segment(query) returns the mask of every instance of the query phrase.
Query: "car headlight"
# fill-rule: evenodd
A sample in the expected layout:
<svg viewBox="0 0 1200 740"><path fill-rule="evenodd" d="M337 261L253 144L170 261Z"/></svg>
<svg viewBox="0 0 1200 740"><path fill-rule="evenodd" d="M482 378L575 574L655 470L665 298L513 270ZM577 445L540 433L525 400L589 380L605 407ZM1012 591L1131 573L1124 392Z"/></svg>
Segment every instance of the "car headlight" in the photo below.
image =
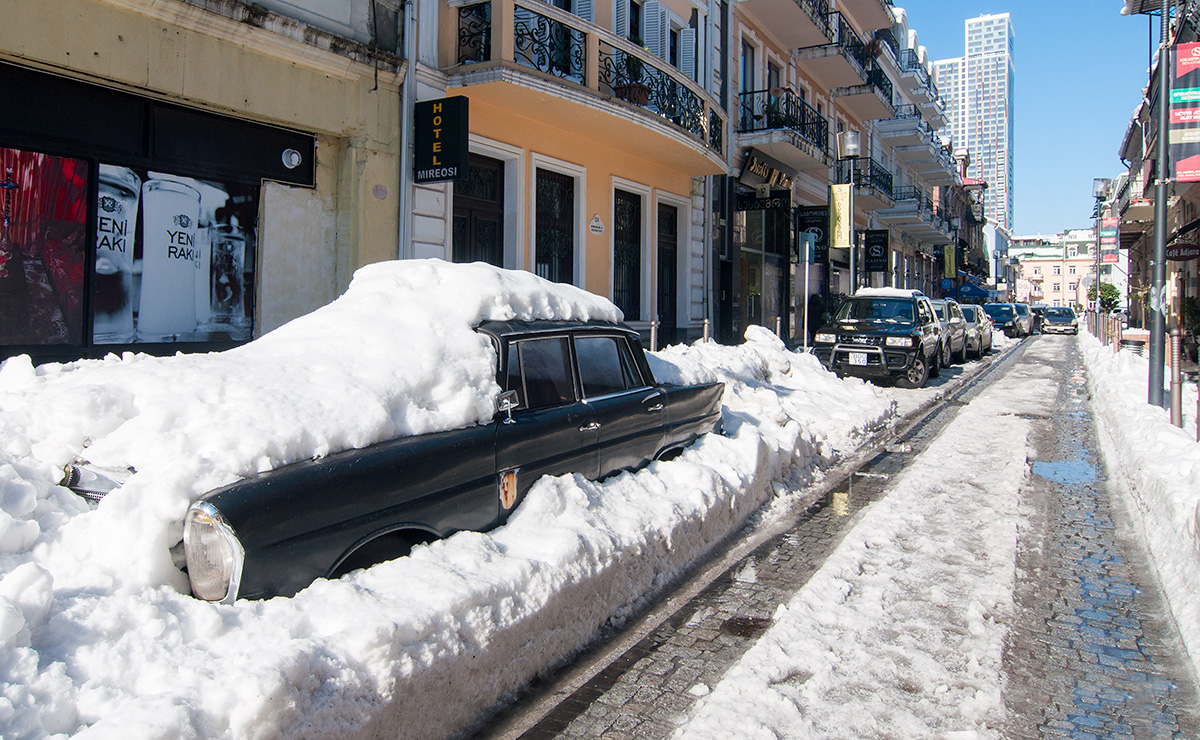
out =
<svg viewBox="0 0 1200 740"><path fill-rule="evenodd" d="M204 600L232 603L237 596L244 560L244 551L234 531L217 508L206 501L194 502L187 512L184 529L184 540L188 573L193 595Z"/></svg>
<svg viewBox="0 0 1200 740"><path fill-rule="evenodd" d="M822 343L836 343L836 335L829 333L815 333L815 342Z"/></svg>
<svg viewBox="0 0 1200 740"><path fill-rule="evenodd" d="M913 338L911 337L890 336L885 339L886 346L893 347L909 347L913 346Z"/></svg>

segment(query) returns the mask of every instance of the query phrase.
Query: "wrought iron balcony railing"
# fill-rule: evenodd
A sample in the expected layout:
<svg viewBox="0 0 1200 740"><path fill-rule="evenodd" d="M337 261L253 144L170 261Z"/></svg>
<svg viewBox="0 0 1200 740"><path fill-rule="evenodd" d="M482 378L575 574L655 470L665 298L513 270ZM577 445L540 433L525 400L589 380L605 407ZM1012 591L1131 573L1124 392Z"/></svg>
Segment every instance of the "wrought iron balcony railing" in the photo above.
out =
<svg viewBox="0 0 1200 740"><path fill-rule="evenodd" d="M677 125L716 152L723 153L725 119L715 98L707 94L682 71L615 34L556 7L531 0L488 0L458 8L458 46L455 61L462 66L507 60L497 59L498 29L493 21L496 3L508 3L504 7L511 10L512 58L506 61L578 84L636 105Z"/></svg>
<svg viewBox="0 0 1200 740"><path fill-rule="evenodd" d="M894 188L892 195L894 201L905 201L914 200L918 201L918 208L921 200L921 192L916 186L900 186Z"/></svg>
<svg viewBox="0 0 1200 740"><path fill-rule="evenodd" d="M872 158L865 157L856 159L841 159L837 160L836 175L838 184L852 183L857 187L869 187L889 197L893 197L893 173Z"/></svg>
<svg viewBox="0 0 1200 740"><path fill-rule="evenodd" d="M741 93L739 127L742 132L785 129L790 129L824 153L828 153L829 137L829 121L813 107L789 90L774 89Z"/></svg>
<svg viewBox="0 0 1200 740"><path fill-rule="evenodd" d="M890 106L893 102L894 98L893 93L894 89L893 84L886 74L881 66L873 63L868 73L868 81L880 94L885 99Z"/></svg>
<svg viewBox="0 0 1200 740"><path fill-rule="evenodd" d="M830 30L832 34L832 44L840 47L848 58L852 59L865 71L868 65L869 56L866 45L862 38L840 12L833 12L828 15Z"/></svg>
<svg viewBox="0 0 1200 740"><path fill-rule="evenodd" d="M900 54L898 63L902 71L915 73L920 83L927 87L931 85L931 77L920 60L918 53L912 49L905 49Z"/></svg>

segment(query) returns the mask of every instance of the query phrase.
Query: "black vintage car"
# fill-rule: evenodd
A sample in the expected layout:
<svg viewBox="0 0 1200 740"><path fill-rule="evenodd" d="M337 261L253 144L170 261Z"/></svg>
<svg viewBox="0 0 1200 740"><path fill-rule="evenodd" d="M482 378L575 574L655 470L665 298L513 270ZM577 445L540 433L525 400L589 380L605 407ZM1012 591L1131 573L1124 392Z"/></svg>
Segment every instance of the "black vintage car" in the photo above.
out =
<svg viewBox="0 0 1200 740"><path fill-rule="evenodd" d="M656 383L635 331L622 324L603 322L487 322L476 329L489 338L496 352L500 393L491 423L397 439L279 468L211 492L192 504L186 516L184 534L187 568L194 596L213 601L292 595L320 577L332 577L406 554L412 546L463 530L486 530L502 523L541 476L574 473L596 478L673 455L703 434L720 428L722 385L670 386Z"/></svg>
<svg viewBox="0 0 1200 740"><path fill-rule="evenodd" d="M832 322L816 331L813 352L824 365L840 376L849 375L873 379L895 379L900 386L921 387L950 362L950 346L943 336L943 329L929 298L917 291L885 288L860 290L840 305Z"/></svg>

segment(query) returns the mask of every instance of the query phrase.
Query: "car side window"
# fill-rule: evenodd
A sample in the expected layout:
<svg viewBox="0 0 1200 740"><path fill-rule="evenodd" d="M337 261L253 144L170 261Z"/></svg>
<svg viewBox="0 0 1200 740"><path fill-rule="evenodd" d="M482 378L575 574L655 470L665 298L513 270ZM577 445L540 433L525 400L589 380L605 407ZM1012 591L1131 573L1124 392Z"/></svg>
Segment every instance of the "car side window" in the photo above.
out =
<svg viewBox="0 0 1200 740"><path fill-rule="evenodd" d="M518 341L510 347L509 370L509 388L521 393L521 408L532 409L548 408L576 401L572 378L568 342L566 336Z"/></svg>
<svg viewBox="0 0 1200 740"><path fill-rule="evenodd" d="M576 336L575 345L584 397L593 398L622 391L639 386L640 382L632 366L627 347L624 342L615 337L589 336Z"/></svg>

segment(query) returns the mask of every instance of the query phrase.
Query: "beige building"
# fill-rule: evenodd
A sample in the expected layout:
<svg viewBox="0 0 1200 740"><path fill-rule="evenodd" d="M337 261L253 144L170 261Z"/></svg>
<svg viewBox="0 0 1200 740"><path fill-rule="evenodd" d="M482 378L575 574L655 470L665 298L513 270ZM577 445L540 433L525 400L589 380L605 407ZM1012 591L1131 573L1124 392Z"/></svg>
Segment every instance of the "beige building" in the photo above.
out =
<svg viewBox="0 0 1200 740"><path fill-rule="evenodd" d="M763 324L792 339L801 336L809 294L830 303L859 285L893 285L952 295L976 261L979 183L965 187L948 142L938 135L947 120L926 53L902 11L886 0L555 0L416 0L256 0L5 0L0 33L0 83L7 111L0 119L0 172L11 226L0 254L0 352L53 360L127 350L166 352L218 349L244 342L335 298L362 264L399 257L488 262L580 286L615 301L630 324L666 342L696 338L707 326L722 341L739 341L748 324ZM831 238L831 205L844 201L850 213L844 248ZM818 260L806 266L799 245L812 239ZM846 134L858 134L859 151L838 149Z"/></svg>
<svg viewBox="0 0 1200 740"><path fill-rule="evenodd" d="M343 3L219 0L55 0L4 0L0 13L0 83L7 113L0 117L0 156L13 249L5 294L0 345L6 354L25 351L40 359L93 355L130 348L153 352L226 347L262 333L336 298L360 264L396 257L401 193L403 63L399 55L399 4L353 0ZM298 10L305 6L338 8L335 15ZM187 225L158 228L163 219Z"/></svg>

